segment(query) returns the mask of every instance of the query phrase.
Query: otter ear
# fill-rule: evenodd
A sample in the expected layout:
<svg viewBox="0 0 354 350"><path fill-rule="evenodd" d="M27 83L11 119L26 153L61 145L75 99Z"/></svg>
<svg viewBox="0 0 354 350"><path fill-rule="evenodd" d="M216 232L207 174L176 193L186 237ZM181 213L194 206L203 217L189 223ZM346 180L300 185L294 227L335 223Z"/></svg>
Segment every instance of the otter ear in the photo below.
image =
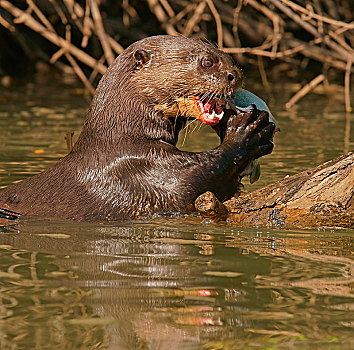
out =
<svg viewBox="0 0 354 350"><path fill-rule="evenodd" d="M136 51L135 50L134 57L136 60L136 64L137 68L141 68L144 65L150 61L151 57L150 53L147 52L147 51L140 49Z"/></svg>

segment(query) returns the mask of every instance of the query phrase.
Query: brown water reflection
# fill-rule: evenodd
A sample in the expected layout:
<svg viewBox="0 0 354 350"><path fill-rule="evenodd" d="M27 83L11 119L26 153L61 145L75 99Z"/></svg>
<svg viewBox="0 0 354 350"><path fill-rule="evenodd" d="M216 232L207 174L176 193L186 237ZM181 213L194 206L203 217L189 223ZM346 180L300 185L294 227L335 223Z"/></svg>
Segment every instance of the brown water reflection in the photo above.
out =
<svg viewBox="0 0 354 350"><path fill-rule="evenodd" d="M133 222L115 226L92 225L57 222L26 221L11 229L3 227L0 239L1 245L2 337L18 344L34 344L42 346L47 342L54 345L59 337L63 348L75 348L82 340L90 348L133 349L192 349L197 348L214 349L229 343L232 349L241 349L252 344L286 346L291 344L307 348L310 344L326 347L335 342L345 347L352 341L353 276L353 262L351 258L353 239L349 232L318 233L316 239L309 233L239 230L227 226L200 224L198 219L176 219L158 219L147 222ZM33 337L33 329L39 330Z"/></svg>
<svg viewBox="0 0 354 350"><path fill-rule="evenodd" d="M0 228L0 349L6 349L210 349L281 348L349 349L353 347L353 231L289 231L241 229L223 224L202 223L198 218L173 217L146 221L124 222L113 225L94 225L30 219L22 220L19 224ZM75 85L59 85L53 81L19 85L7 90L0 89L0 186L9 184L45 169L66 153L65 132L80 130L88 103ZM275 84L276 103L271 107L283 130L276 136L276 147L273 154L261 160L262 176L256 186L246 186L252 189L313 166L343 153L343 148L353 149L354 131L353 116L345 117L343 104L320 95L307 96L295 111L285 112L282 106L292 92ZM187 135L184 148L197 151L216 145L215 135L206 127ZM254 91L262 95L261 89L256 85Z"/></svg>

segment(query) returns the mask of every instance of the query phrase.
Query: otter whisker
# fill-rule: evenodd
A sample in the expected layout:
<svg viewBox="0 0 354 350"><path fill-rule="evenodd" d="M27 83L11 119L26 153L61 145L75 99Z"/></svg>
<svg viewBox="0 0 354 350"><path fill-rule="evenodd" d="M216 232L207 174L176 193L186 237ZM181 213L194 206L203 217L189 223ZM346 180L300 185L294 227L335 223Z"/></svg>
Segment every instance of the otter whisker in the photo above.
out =
<svg viewBox="0 0 354 350"><path fill-rule="evenodd" d="M184 135L184 136L183 140L182 145L184 145L187 137L188 131L189 130L191 125L198 120L196 119L193 120L187 124L186 125L182 130L185 132ZM194 132L195 128L190 132L192 134Z"/></svg>
<svg viewBox="0 0 354 350"><path fill-rule="evenodd" d="M184 130L191 126L191 124L192 124L198 120L196 119L191 120L188 124L187 122L186 126L181 130Z"/></svg>
<svg viewBox="0 0 354 350"><path fill-rule="evenodd" d="M203 123L198 123L198 125L197 123L191 133L195 132L197 129L197 133L204 125Z"/></svg>
<svg viewBox="0 0 354 350"><path fill-rule="evenodd" d="M182 142L182 146L184 146L186 139L188 131L189 125L190 124L186 125L184 129L183 128L184 132L184 137Z"/></svg>

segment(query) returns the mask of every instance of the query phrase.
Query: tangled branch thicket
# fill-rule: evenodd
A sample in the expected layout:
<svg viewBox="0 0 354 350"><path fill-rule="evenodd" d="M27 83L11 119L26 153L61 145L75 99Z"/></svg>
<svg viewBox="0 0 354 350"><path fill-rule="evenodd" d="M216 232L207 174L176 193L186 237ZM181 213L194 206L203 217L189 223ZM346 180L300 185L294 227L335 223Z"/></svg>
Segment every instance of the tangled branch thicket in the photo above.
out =
<svg viewBox="0 0 354 350"><path fill-rule="evenodd" d="M61 70L73 70L91 93L98 78L118 54L129 44L148 35L161 34L182 35L199 37L216 42L220 49L234 55L242 65L257 65L263 82L267 85L267 74L275 69L284 75L290 72L297 74L306 71L312 72L312 76L307 74L306 78L311 80L288 104L288 108L315 86L325 81L335 73L342 73L344 78L346 109L350 111L350 76L353 71L354 51L353 47L354 39L353 5L352 0L214 0L77 0L0 0L0 45L7 50L0 51L0 72L9 69L8 61L15 64L19 56L33 62L40 59L56 65Z"/></svg>

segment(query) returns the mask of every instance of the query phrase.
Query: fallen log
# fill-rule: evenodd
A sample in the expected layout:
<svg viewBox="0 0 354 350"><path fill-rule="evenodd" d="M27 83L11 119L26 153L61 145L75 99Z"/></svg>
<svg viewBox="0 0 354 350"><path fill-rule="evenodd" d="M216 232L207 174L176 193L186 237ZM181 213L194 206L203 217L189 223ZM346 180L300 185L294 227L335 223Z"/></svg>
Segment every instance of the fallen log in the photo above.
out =
<svg viewBox="0 0 354 350"><path fill-rule="evenodd" d="M310 228L331 227L354 228L354 151L311 169L286 178L280 181L249 193L244 193L225 202L219 207L221 203L215 204L216 199L208 193L201 195L197 200L195 204L200 215L213 220L225 218L228 222L239 226L285 228ZM224 215L226 207L228 214Z"/></svg>

